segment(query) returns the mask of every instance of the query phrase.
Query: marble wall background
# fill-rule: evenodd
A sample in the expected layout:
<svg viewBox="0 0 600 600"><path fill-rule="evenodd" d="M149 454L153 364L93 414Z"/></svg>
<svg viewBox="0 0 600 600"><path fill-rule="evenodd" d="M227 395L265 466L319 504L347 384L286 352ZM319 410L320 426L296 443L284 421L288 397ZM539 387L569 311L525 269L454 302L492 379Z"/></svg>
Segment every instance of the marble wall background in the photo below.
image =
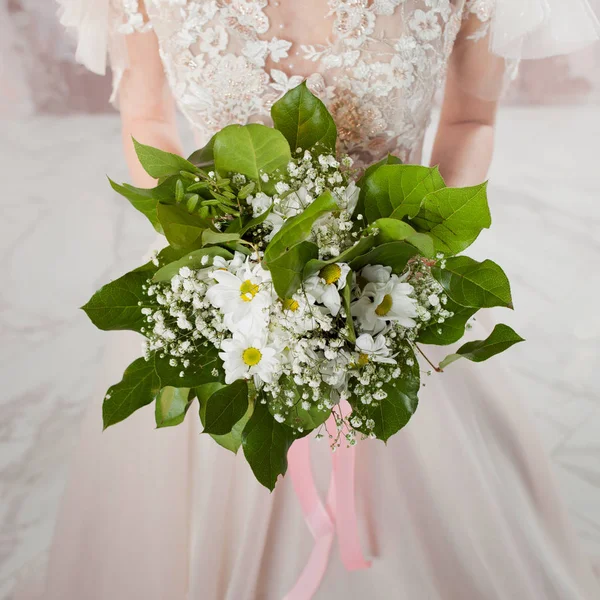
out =
<svg viewBox="0 0 600 600"><path fill-rule="evenodd" d="M113 344L120 334L97 332L78 309L101 283L135 266L154 237L143 218L109 190L104 174L126 181L121 155L118 118L114 115L46 117L0 122L0 178L3 183L3 201L0 210L0 260L3 284L0 288L0 374L3 387L0 406L0 600L8 600L17 579L42 567L50 541L56 512L78 436L78 424L93 395L115 382L100 380L102 356L108 340ZM496 160L491 175L490 197L495 227L478 240L474 253L495 258L507 271L513 283L517 311L504 317L528 340L497 359L508 365L525 413L533 415L578 532L590 555L600 563L600 315L598 308L600 289L600 206L598 196L597 140L600 136L600 114L596 107L570 108L512 108L500 114Z"/></svg>

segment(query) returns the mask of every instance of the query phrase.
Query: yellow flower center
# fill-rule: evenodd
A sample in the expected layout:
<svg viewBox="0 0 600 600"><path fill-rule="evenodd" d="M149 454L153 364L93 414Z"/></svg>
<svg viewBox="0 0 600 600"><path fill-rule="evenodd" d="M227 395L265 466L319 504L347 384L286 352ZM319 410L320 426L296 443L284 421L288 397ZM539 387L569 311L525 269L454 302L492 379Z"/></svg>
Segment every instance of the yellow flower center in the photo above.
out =
<svg viewBox="0 0 600 600"><path fill-rule="evenodd" d="M362 367L367 365L369 361L369 359L368 355L364 353L360 353L358 359L357 363L359 367Z"/></svg>
<svg viewBox="0 0 600 600"><path fill-rule="evenodd" d="M330 285L336 283L340 278L342 274L342 270L340 266L336 263L324 266L319 272L319 276L324 280L326 284Z"/></svg>
<svg viewBox="0 0 600 600"><path fill-rule="evenodd" d="M240 295L241 299L245 302L250 302L255 296L259 291L259 285L254 283L250 280L245 280L240 287Z"/></svg>
<svg viewBox="0 0 600 600"><path fill-rule="evenodd" d="M245 349L242 355L242 358L245 364L249 366L255 366L260 362L262 357L262 353L257 349L253 347Z"/></svg>
<svg viewBox="0 0 600 600"><path fill-rule="evenodd" d="M286 299L282 300L282 304L283 310L288 310L292 312L296 312L297 311L299 307L299 303L295 300L291 298Z"/></svg>
<svg viewBox="0 0 600 600"><path fill-rule="evenodd" d="M378 316L382 317L388 314L392 307L393 303L391 295L387 294L383 298L382 302L379 304L375 310L375 312Z"/></svg>

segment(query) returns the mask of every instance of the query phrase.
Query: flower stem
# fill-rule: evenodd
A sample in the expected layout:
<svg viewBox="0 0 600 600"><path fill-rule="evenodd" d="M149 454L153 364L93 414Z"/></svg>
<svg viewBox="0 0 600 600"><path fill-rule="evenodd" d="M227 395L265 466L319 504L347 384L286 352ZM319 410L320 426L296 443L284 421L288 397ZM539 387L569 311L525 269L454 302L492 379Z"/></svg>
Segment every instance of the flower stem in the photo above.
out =
<svg viewBox="0 0 600 600"><path fill-rule="evenodd" d="M439 373L443 372L443 369L440 368L432 363L431 361L425 354L417 344L415 344L415 346L419 352L425 359L434 370Z"/></svg>

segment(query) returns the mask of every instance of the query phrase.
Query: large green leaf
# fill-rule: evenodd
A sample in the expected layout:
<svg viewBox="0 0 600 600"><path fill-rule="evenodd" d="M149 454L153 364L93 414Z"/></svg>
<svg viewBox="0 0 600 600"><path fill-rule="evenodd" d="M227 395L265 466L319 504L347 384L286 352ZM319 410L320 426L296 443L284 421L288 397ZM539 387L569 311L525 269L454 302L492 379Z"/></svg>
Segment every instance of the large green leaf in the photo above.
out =
<svg viewBox="0 0 600 600"><path fill-rule="evenodd" d="M243 430L242 441L245 457L258 481L272 491L279 475L284 475L287 469L287 453L294 440L293 431L285 425L277 422L270 413L266 405L257 400L252 416Z"/></svg>
<svg viewBox="0 0 600 600"><path fill-rule="evenodd" d="M525 341L513 329L504 324L497 324L489 337L484 340L473 341L465 344L458 349L457 353L448 355L440 364L438 368L442 369L460 358L465 358L474 362L482 362L506 350L515 344Z"/></svg>
<svg viewBox="0 0 600 600"><path fill-rule="evenodd" d="M225 435L231 432L236 423L240 421L248 410L248 386L246 381L239 380L222 388L211 395L206 404L204 415L204 432L217 435Z"/></svg>
<svg viewBox="0 0 600 600"><path fill-rule="evenodd" d="M158 219L157 212L157 206L158 202L154 196L151 189L134 188L129 186L123 186L118 184L109 178L110 185L116 192L128 199L132 206L137 210L146 216L158 233L163 233L163 229Z"/></svg>
<svg viewBox="0 0 600 600"><path fill-rule="evenodd" d="M214 156L213 152L215 137L214 134L207 144L202 148L194 152L188 159L189 162L198 167L205 170L211 169L214 165Z"/></svg>
<svg viewBox="0 0 600 600"><path fill-rule="evenodd" d="M385 442L407 424L418 406L418 394L420 387L420 375L419 364L415 357L411 354L414 363L412 367L404 366L399 378L384 384L381 389L387 393L387 398L365 406L354 394L349 401L356 413L365 419L372 419L375 424L374 430L367 428L365 422L357 429L366 434L373 432L377 438Z"/></svg>
<svg viewBox="0 0 600 600"><path fill-rule="evenodd" d="M368 265L378 265L389 266L392 268L392 272L398 275L402 274L409 260L419 253L416 247L403 241L384 243L374 248L367 253L351 261L350 265L353 270L357 271Z"/></svg>
<svg viewBox="0 0 600 600"><path fill-rule="evenodd" d="M150 356L149 360L142 358L136 360L125 372L121 382L109 388L103 407L104 423L105 428L121 421L131 415L135 410L152 402L162 388L169 386L179 388L188 388L197 387L210 382L223 382L223 376L222 363L218 356L218 350L212 345L198 347L195 353L190 356L190 365L184 370L179 366L172 367L169 363L169 357L155 353Z"/></svg>
<svg viewBox="0 0 600 600"><path fill-rule="evenodd" d="M488 308L498 306L513 308L509 281L504 272L497 264L490 260L486 260L480 263L466 256L460 256L447 259L445 268L433 267L431 273L441 283L449 297L461 306L475 308Z"/></svg>
<svg viewBox="0 0 600 600"><path fill-rule="evenodd" d="M150 176L158 179L177 174L181 171L186 171L192 173L198 172L196 167L184 158L178 155L163 151L153 147L142 144L133 139L134 147L141 165Z"/></svg>
<svg viewBox="0 0 600 600"><path fill-rule="evenodd" d="M162 226L167 239L172 246L176 248L190 248L199 247L201 243L203 231L211 225L204 219L195 214L190 214L186 209L181 206L176 205L158 204L157 211L158 218Z"/></svg>
<svg viewBox="0 0 600 600"><path fill-rule="evenodd" d="M289 144L281 132L260 124L249 124L247 125L231 125L224 128L215 135L214 145L213 149L216 169L222 176L227 176L231 173L240 173L257 182L259 189L272 190L272 182L265 184L260 177L263 173L269 175L280 169L283 174L291 158Z"/></svg>
<svg viewBox="0 0 600 600"><path fill-rule="evenodd" d="M389 153L385 158L367 167L362 176L357 183L360 190L359 198L357 204L354 215L360 214L364 216L365 212L364 208L365 188L365 182L368 177L380 167L384 165L399 164L403 164L401 159Z"/></svg>
<svg viewBox="0 0 600 600"><path fill-rule="evenodd" d="M254 408L254 400L250 398L247 411L244 415L233 427L230 433L223 435L210 434L213 439L220 445L226 449L236 454L242 443L242 433L245 426L252 415ZM224 387L224 384L216 383L209 383L198 387L196 390L200 404L200 417L203 427L205 422L205 415L207 403L211 395Z"/></svg>
<svg viewBox="0 0 600 600"><path fill-rule="evenodd" d="M152 271L144 268L126 274L112 282L108 283L95 293L89 301L82 308L96 327L103 330L129 330L141 332L142 327L147 325L146 318L141 312L143 308L156 308L156 302L151 299L142 288L152 276Z"/></svg>
<svg viewBox="0 0 600 600"><path fill-rule="evenodd" d="M206 268L212 265L215 257L219 256L228 260L233 258L233 254L228 250L218 247L210 247L191 251L187 253L181 258L168 264L161 268L154 274L153 281L158 282L170 281L179 272L182 267L187 267L193 270L197 269ZM203 259L206 261L203 265ZM203 257L209 257L206 259Z"/></svg>
<svg viewBox="0 0 600 600"><path fill-rule="evenodd" d="M154 363L143 358L138 358L125 370L122 381L108 388L103 404L103 415L104 429L125 419L142 407L151 403L159 392L161 388L161 381L154 368Z"/></svg>
<svg viewBox="0 0 600 600"><path fill-rule="evenodd" d="M355 245L347 249L339 255L329 260L323 260L317 259L308 261L304 270L304 279L319 271L325 266L336 263L348 263L357 258L367 253L372 248L375 243L375 239L374 236L366 236L359 239Z"/></svg>
<svg viewBox="0 0 600 600"><path fill-rule="evenodd" d="M338 208L333 196L329 191L325 191L306 208L303 212L292 218L286 221L282 228L277 232L265 250L264 261L267 268L272 263L288 252L294 245L299 244L309 238L313 225L318 218L326 213L336 211Z"/></svg>
<svg viewBox="0 0 600 600"><path fill-rule="evenodd" d="M471 308L460 306L449 298L444 308L453 313L453 316L448 318L442 323L433 323L419 333L418 341L423 344L440 345L448 345L459 341L464 335L467 322L478 310L477 308Z"/></svg>
<svg viewBox="0 0 600 600"><path fill-rule="evenodd" d="M417 248L422 255L431 258L435 257L435 251L433 238L429 234L416 232L412 226L405 222L394 218L382 218L376 220L371 226L379 231L376 237L375 241L378 245L394 241L405 241Z"/></svg>
<svg viewBox="0 0 600 600"><path fill-rule="evenodd" d="M491 224L491 217L488 206L486 189L487 182L478 186L463 188L445 188L434 192L426 196L421 209L413 222L418 229L429 233L433 238L437 252L452 255L460 253L472 244L479 235L483 228L489 228Z"/></svg>
<svg viewBox="0 0 600 600"><path fill-rule="evenodd" d="M210 229L205 229L202 235L202 243L204 246L218 244L225 244L230 242L237 241L241 238L239 233L225 233L214 231Z"/></svg>
<svg viewBox="0 0 600 600"><path fill-rule="evenodd" d="M278 258L269 262L268 267L272 277L273 286L279 297L283 299L290 298L300 288L303 278L303 272L307 262L314 260L318 255L318 247L313 242L305 241L291 247L289 251Z"/></svg>
<svg viewBox="0 0 600 600"><path fill-rule="evenodd" d="M335 153L337 130L333 119L324 104L307 89L306 82L304 82L288 92L271 107L271 114L275 127L282 132L289 143L290 148L294 151L298 148L311 149L316 146L324 152L328 151Z"/></svg>
<svg viewBox="0 0 600 600"><path fill-rule="evenodd" d="M193 396L190 396L190 389L167 386L162 389L156 397L155 408L155 420L157 428L161 428L175 426L181 424L184 420L186 414L193 400Z"/></svg>
<svg viewBox="0 0 600 600"><path fill-rule="evenodd" d="M394 164L381 166L364 178L363 186L364 198L364 208L366 219L370 223L382 217L392 217L398 219L405 217L412 218L418 213L424 198L431 192L442 189L445 185L437 167L431 168L413 165Z"/></svg>

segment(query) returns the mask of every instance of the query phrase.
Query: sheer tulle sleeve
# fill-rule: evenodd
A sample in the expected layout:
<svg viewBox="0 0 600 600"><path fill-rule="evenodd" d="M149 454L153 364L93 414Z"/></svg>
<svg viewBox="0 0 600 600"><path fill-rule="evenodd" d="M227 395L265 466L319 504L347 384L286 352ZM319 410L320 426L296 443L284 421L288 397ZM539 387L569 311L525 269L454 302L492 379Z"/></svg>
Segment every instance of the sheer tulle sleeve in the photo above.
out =
<svg viewBox="0 0 600 600"><path fill-rule="evenodd" d="M76 60L93 72L102 75L106 73L107 64L110 64L113 76L113 91L111 102L115 100L121 78L128 65L128 60L125 36L136 31L146 31L152 27L145 16L141 0L58 0L60 22L75 35L77 41Z"/></svg>
<svg viewBox="0 0 600 600"><path fill-rule="evenodd" d="M453 74L462 88L470 94L486 100L496 100L501 96L510 81L516 74L521 59L539 59L576 51L600 39L600 22L595 11L587 0L466 0L462 26L457 38L451 63Z"/></svg>

